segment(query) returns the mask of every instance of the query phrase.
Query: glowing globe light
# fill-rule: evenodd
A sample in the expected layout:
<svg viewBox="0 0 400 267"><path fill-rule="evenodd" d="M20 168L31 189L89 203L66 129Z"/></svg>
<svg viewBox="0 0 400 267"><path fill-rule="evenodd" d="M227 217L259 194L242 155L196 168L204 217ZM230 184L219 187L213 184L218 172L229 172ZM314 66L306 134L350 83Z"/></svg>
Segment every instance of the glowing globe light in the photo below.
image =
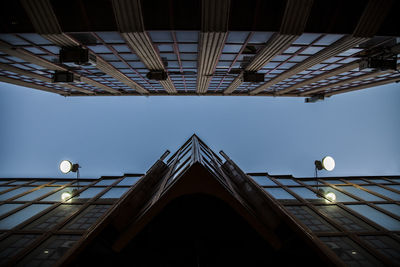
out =
<svg viewBox="0 0 400 267"><path fill-rule="evenodd" d="M61 195L61 200L64 201L69 200L67 199L71 198L72 194L69 192L63 192Z"/></svg>
<svg viewBox="0 0 400 267"><path fill-rule="evenodd" d="M336 197L335 193L331 192L327 192L325 195L325 198L330 201L332 202L336 201Z"/></svg>
<svg viewBox="0 0 400 267"><path fill-rule="evenodd" d="M333 158L329 156L327 156L322 159L322 166L325 170L330 171L332 171L335 167L335 162Z"/></svg>
<svg viewBox="0 0 400 267"><path fill-rule="evenodd" d="M73 166L71 162L67 160L63 160L60 164L59 167L61 172L65 174L69 173L72 169L72 165Z"/></svg>

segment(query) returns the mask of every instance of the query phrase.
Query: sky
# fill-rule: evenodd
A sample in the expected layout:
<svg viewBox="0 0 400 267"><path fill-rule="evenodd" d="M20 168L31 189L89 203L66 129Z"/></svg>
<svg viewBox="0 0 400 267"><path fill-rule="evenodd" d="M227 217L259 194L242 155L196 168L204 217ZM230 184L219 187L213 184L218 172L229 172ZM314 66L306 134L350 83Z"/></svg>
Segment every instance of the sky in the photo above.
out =
<svg viewBox="0 0 400 267"><path fill-rule="evenodd" d="M336 168L332 172L320 171L318 176L353 176L400 175L400 84L398 83L337 95L316 103L304 103L304 98L284 97L173 96L75 97L64 97L50 93L4 83L0 83L0 178L44 177L51 178L74 178L75 173L63 174L57 169L61 160L66 159L81 165L80 173L82 178L98 178L102 176L119 176L125 173L145 173L151 166L167 149L174 153L194 132L215 152L222 150L246 172L267 172L273 175L290 174L296 177L314 177L314 161L330 154L335 160Z"/></svg>

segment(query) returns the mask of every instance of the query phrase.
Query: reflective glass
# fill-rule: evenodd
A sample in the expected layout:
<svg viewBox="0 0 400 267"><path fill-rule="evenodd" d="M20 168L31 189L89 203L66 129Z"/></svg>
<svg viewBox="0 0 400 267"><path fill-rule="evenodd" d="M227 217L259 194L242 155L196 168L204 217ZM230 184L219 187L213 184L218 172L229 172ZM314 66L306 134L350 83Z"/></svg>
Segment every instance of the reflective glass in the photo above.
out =
<svg viewBox="0 0 400 267"><path fill-rule="evenodd" d="M61 197L63 193L67 192L71 193L74 188L70 187L67 187L63 189L58 191L55 193L39 201L62 201Z"/></svg>
<svg viewBox="0 0 400 267"><path fill-rule="evenodd" d="M322 180L325 182L331 184L345 184L345 182L338 180Z"/></svg>
<svg viewBox="0 0 400 267"><path fill-rule="evenodd" d="M400 185L386 185L387 187L400 191Z"/></svg>
<svg viewBox="0 0 400 267"><path fill-rule="evenodd" d="M390 183L390 182L383 179L367 179L371 182L380 184L383 183Z"/></svg>
<svg viewBox="0 0 400 267"><path fill-rule="evenodd" d="M4 204L0 206L0 216L23 205L24 204Z"/></svg>
<svg viewBox="0 0 400 267"><path fill-rule="evenodd" d="M389 230L394 231L400 231L400 221L397 220L367 205L345 205L348 207L374 222Z"/></svg>
<svg viewBox="0 0 400 267"><path fill-rule="evenodd" d="M38 198L56 189L56 187L45 187L41 188L25 195L19 198L15 199L17 201L30 201Z"/></svg>
<svg viewBox="0 0 400 267"><path fill-rule="evenodd" d="M331 192L335 194L336 196L336 202L349 202L356 201L356 200L350 197L345 194L342 193L331 187L323 186L319 187L324 190L326 193Z"/></svg>
<svg viewBox="0 0 400 267"><path fill-rule="evenodd" d="M117 184L117 185L122 186L130 186L135 184L140 178L141 177L125 177L122 181Z"/></svg>
<svg viewBox="0 0 400 267"><path fill-rule="evenodd" d="M37 181L30 184L31 185L41 185L49 183L51 181Z"/></svg>
<svg viewBox="0 0 400 267"><path fill-rule="evenodd" d="M400 194L398 194L392 191L390 191L378 186L363 186L363 188L373 191L384 196L392 199L395 200L399 201L400 199Z"/></svg>
<svg viewBox="0 0 400 267"><path fill-rule="evenodd" d="M396 204L375 204L375 205L392 213L400 217L400 206Z"/></svg>
<svg viewBox="0 0 400 267"><path fill-rule="evenodd" d="M96 186L101 185L109 185L113 184L116 180L117 179L104 179L106 180L102 180L95 184Z"/></svg>
<svg viewBox="0 0 400 267"><path fill-rule="evenodd" d="M2 266L6 266L6 262L9 260L18 253L28 246L35 240L38 235L31 235L33 234L25 235L19 234L15 234L8 237L0 242L0 265Z"/></svg>
<svg viewBox="0 0 400 267"><path fill-rule="evenodd" d="M129 190L129 188L112 188L102 196L101 197L102 199L115 198L120 198L125 192Z"/></svg>
<svg viewBox="0 0 400 267"><path fill-rule="evenodd" d="M9 184L10 185L20 185L28 183L30 181L16 181Z"/></svg>
<svg viewBox="0 0 400 267"><path fill-rule="evenodd" d="M363 180L355 179L351 179L353 180L347 180L348 182L356 184L364 184L369 183Z"/></svg>
<svg viewBox="0 0 400 267"><path fill-rule="evenodd" d="M92 187L85 190L78 195L72 198L72 200L87 200L92 198L98 194L106 188L100 188Z"/></svg>
<svg viewBox="0 0 400 267"><path fill-rule="evenodd" d="M277 181L284 185L298 185L300 184L295 181L291 179L277 179Z"/></svg>
<svg viewBox="0 0 400 267"><path fill-rule="evenodd" d="M289 189L295 193L296 194L305 199L321 199L316 193L306 188L302 187L290 187Z"/></svg>
<svg viewBox="0 0 400 267"><path fill-rule="evenodd" d="M368 243L373 247L383 254L392 261L396 262L399 266L400 264L400 243L391 238L390 237L381 235L381 236L374 235L372 236L360 236L360 239L361 238Z"/></svg>
<svg viewBox="0 0 400 267"><path fill-rule="evenodd" d="M14 187L9 187L4 186L0 187L0 192L5 191L11 188L12 188Z"/></svg>
<svg viewBox="0 0 400 267"><path fill-rule="evenodd" d="M340 188L362 199L369 201L384 201L384 199L378 197L365 191L360 189L353 186L337 186Z"/></svg>
<svg viewBox="0 0 400 267"><path fill-rule="evenodd" d="M261 186L276 186L276 183L271 180L271 179L264 176L251 176L252 179Z"/></svg>
<svg viewBox="0 0 400 267"><path fill-rule="evenodd" d="M24 221L39 213L47 208L51 206L51 204L33 204L29 206L5 218L0 221L0 229L10 229L18 225Z"/></svg>
<svg viewBox="0 0 400 267"><path fill-rule="evenodd" d="M285 190L281 188L264 188L265 192L266 191L274 197L274 198L279 199L295 199L295 197L290 194Z"/></svg>
<svg viewBox="0 0 400 267"><path fill-rule="evenodd" d="M32 187L22 187L10 191L6 193L0 195L0 200L6 200L27 191L32 189Z"/></svg>

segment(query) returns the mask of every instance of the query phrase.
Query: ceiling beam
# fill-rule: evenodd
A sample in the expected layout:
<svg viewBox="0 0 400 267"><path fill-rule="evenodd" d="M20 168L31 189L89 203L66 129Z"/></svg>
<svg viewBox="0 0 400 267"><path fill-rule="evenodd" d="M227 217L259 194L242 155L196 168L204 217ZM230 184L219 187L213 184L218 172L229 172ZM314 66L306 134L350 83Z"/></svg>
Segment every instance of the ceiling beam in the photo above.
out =
<svg viewBox="0 0 400 267"><path fill-rule="evenodd" d="M366 6L360 18L356 27L351 36L346 36L302 62L277 77L258 87L249 93L254 95L296 74L324 61L325 60L337 54L339 54L368 40L375 34L384 20L392 4L392 0L370 0ZM274 95L281 95L289 92L293 90L291 86L282 90L276 91Z"/></svg>
<svg viewBox="0 0 400 267"><path fill-rule="evenodd" d="M77 41L63 33L53 9L49 0L37 0L33 1L27 0L21 0L22 4L37 32L56 45L61 47L68 46L83 46ZM148 94L149 92L144 88L138 84L104 60L96 55L96 67L103 72L130 87L134 89L141 94ZM122 94L117 90L113 89L113 93L118 94ZM109 88L107 91L111 92Z"/></svg>
<svg viewBox="0 0 400 267"><path fill-rule="evenodd" d="M273 35L266 45L253 59L246 67L244 71L259 71L277 55L281 53L289 47L295 39L296 40L303 32L305 27L313 4L313 0L288 0L285 9L279 33ZM239 74L223 93L225 94L230 94L238 88L242 82L242 74Z"/></svg>
<svg viewBox="0 0 400 267"><path fill-rule="evenodd" d="M141 60L150 71L154 71L154 70L167 72L167 71L162 61L160 56L154 47L148 35L145 33L143 19L141 8L140 0L112 0L113 9L119 31L129 46ZM173 94L177 93L176 89L170 77L166 78L168 79L160 82L160 83L168 93Z"/></svg>
<svg viewBox="0 0 400 267"><path fill-rule="evenodd" d="M228 35L229 12L230 4L230 0L222 0L218 1L210 0L202 0L202 23L199 44L198 70L197 77L197 85L196 92L200 94L206 93L213 75L220 56L224 47L225 41Z"/></svg>
<svg viewBox="0 0 400 267"><path fill-rule="evenodd" d="M50 83L53 81L49 78L29 71L18 68L8 64L0 63L0 69L13 72L22 75L39 80ZM95 92L88 90L75 86L72 84L62 83L64 84L58 84L59 86L66 87L73 90L90 95L94 95L96 93ZM55 89L56 92L57 90L57 93L61 92L63 92Z"/></svg>

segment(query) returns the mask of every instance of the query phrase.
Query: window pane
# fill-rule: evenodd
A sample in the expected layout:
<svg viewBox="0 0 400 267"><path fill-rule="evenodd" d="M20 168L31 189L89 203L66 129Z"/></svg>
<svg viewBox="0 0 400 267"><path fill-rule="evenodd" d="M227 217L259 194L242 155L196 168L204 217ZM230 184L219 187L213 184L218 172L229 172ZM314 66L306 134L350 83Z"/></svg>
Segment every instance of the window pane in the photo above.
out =
<svg viewBox="0 0 400 267"><path fill-rule="evenodd" d="M24 204L4 204L0 206L0 216L7 213L8 212L19 207L23 205Z"/></svg>
<svg viewBox="0 0 400 267"><path fill-rule="evenodd" d="M35 240L38 235L28 234L30 235L12 235L0 242L0 265L3 265L15 255L28 246Z"/></svg>
<svg viewBox="0 0 400 267"><path fill-rule="evenodd" d="M78 210L79 209L81 205L75 205L63 204L54 209L37 219L33 222L26 226L24 229L35 230L49 230L56 225Z"/></svg>
<svg viewBox="0 0 400 267"><path fill-rule="evenodd" d="M321 199L321 197L317 196L318 195L314 192L306 188L302 187L292 187L289 189L301 197L305 199Z"/></svg>
<svg viewBox="0 0 400 267"><path fill-rule="evenodd" d="M357 179L354 179L350 180L346 180L349 182L356 184L367 184L368 182L361 180Z"/></svg>
<svg viewBox="0 0 400 267"><path fill-rule="evenodd" d="M120 198L125 192L129 190L129 188L112 188L106 193L102 196L100 197L104 199L111 198Z"/></svg>
<svg viewBox="0 0 400 267"><path fill-rule="evenodd" d="M400 221L397 220L369 206L365 205L345 205L348 207L357 212L363 216L380 225L389 230L396 231L400 231Z"/></svg>
<svg viewBox="0 0 400 267"><path fill-rule="evenodd" d="M274 197L274 198L279 199L295 199L295 197L288 193L288 192L281 188L264 188L265 192L266 191Z"/></svg>
<svg viewBox="0 0 400 267"><path fill-rule="evenodd" d="M62 201L61 197L63 193L67 192L71 193L74 188L70 187L67 187L63 189L58 191L55 193L39 201L57 201L61 202Z"/></svg>
<svg viewBox="0 0 400 267"><path fill-rule="evenodd" d="M29 254L20 262L19 261L18 265L23 266L54 266L58 259L59 259L73 246L75 242L81 238L77 235L57 235L51 237Z"/></svg>
<svg viewBox="0 0 400 267"><path fill-rule="evenodd" d="M118 185L126 185L131 186L135 184L140 178L141 177L125 177L122 181L117 184Z"/></svg>
<svg viewBox="0 0 400 267"><path fill-rule="evenodd" d="M373 191L382 195L390 198L394 200L400 200L400 194L398 194L392 191L390 191L378 186L362 186L365 188L369 190Z"/></svg>
<svg viewBox="0 0 400 267"><path fill-rule="evenodd" d="M400 191L400 185L386 185L387 187Z"/></svg>
<svg viewBox="0 0 400 267"><path fill-rule="evenodd" d="M47 208L51 206L51 204L33 204L7 217L0 221L0 229L10 229L18 225L24 221L39 213Z"/></svg>
<svg viewBox="0 0 400 267"><path fill-rule="evenodd" d="M389 237L385 236L359 236L370 245L386 256L392 261L400 265L400 243Z"/></svg>
<svg viewBox="0 0 400 267"><path fill-rule="evenodd" d="M320 188L324 190L326 192L331 192L335 194L336 196L336 202L355 202L356 200L350 197L345 194L342 193L331 187L325 186L321 186Z"/></svg>
<svg viewBox="0 0 400 267"><path fill-rule="evenodd" d="M261 186L276 186L276 183L271 180L271 179L264 176L251 176L252 179Z"/></svg>
<svg viewBox="0 0 400 267"><path fill-rule="evenodd" d="M98 194L102 191L106 189L104 188L98 188L92 187L83 191L83 192L76 196L72 198L72 202L74 200L87 200L92 198Z"/></svg>
<svg viewBox="0 0 400 267"><path fill-rule="evenodd" d="M55 187L44 187L37 190L27 194L19 198L15 199L17 201L30 201L38 198L56 189Z"/></svg>
<svg viewBox="0 0 400 267"><path fill-rule="evenodd" d="M65 226L64 229L73 230L86 230L90 228L111 206L112 205L91 205L83 211L74 219Z"/></svg>
<svg viewBox="0 0 400 267"><path fill-rule="evenodd" d="M277 179L277 181L284 185L298 185L300 184L295 181L291 179Z"/></svg>
<svg viewBox="0 0 400 267"><path fill-rule="evenodd" d="M326 205L322 206L316 206L317 209L326 216L334 220L338 224L342 226L348 230L357 231L370 230L374 230L374 228L370 226L366 223L354 216L350 214L350 213L335 205Z"/></svg>
<svg viewBox="0 0 400 267"><path fill-rule="evenodd" d="M381 184L382 183L389 183L391 182L381 179L369 179L370 182Z"/></svg>
<svg viewBox="0 0 400 267"><path fill-rule="evenodd" d="M49 183L51 181L37 181L30 184L31 185L41 185Z"/></svg>
<svg viewBox="0 0 400 267"><path fill-rule="evenodd" d="M346 237L319 237L323 242L334 251L341 260L349 266L382 266L382 264L375 258L355 243L350 239Z"/></svg>
<svg viewBox="0 0 400 267"><path fill-rule="evenodd" d="M324 182L332 184L345 184L345 182L338 180L323 180Z"/></svg>
<svg viewBox="0 0 400 267"><path fill-rule="evenodd" d="M116 180L117 179L105 179L107 180L102 180L97 183L96 182L96 186L101 185L109 185L113 184Z"/></svg>
<svg viewBox="0 0 400 267"><path fill-rule="evenodd" d="M396 204L375 204L375 205L392 213L398 216L400 216L400 206Z"/></svg>
<svg viewBox="0 0 400 267"><path fill-rule="evenodd" d="M350 193L363 199L367 201L385 201L385 200L369 193L365 191L360 189L353 186L337 186L340 188Z"/></svg>
<svg viewBox="0 0 400 267"><path fill-rule="evenodd" d="M32 187L22 187L10 191L6 193L0 195L0 200L6 200L27 191L32 189Z"/></svg>
<svg viewBox="0 0 400 267"><path fill-rule="evenodd" d="M329 232L336 231L336 229L327 222L316 213L307 207L305 206L286 206L286 209L293 215L309 228L311 231L316 232Z"/></svg>

